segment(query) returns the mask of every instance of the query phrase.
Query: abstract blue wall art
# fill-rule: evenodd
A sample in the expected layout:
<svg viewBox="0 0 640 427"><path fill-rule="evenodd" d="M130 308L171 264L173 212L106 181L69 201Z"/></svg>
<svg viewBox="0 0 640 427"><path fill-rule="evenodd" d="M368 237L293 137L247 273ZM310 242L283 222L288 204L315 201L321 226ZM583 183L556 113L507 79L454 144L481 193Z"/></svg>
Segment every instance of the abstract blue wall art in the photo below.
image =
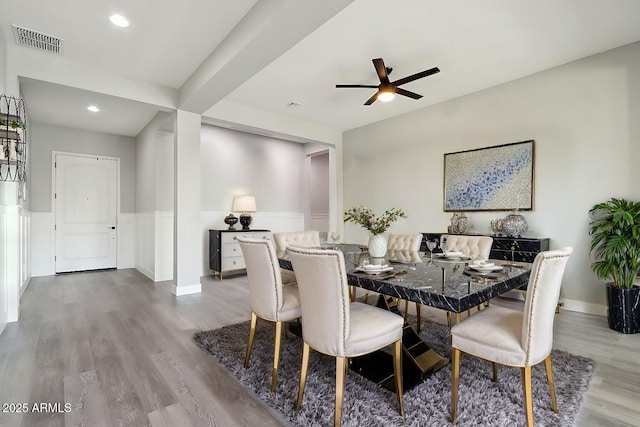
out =
<svg viewBox="0 0 640 427"><path fill-rule="evenodd" d="M489 211L498 210L502 211L515 209L526 210L533 210L534 172L534 140L444 154L444 211Z"/></svg>

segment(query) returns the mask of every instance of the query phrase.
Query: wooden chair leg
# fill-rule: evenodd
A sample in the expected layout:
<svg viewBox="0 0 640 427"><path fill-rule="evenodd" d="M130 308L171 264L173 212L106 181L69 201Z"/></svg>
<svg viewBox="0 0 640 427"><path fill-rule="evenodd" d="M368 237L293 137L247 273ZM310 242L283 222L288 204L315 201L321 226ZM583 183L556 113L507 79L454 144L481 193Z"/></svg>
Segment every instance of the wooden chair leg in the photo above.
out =
<svg viewBox="0 0 640 427"><path fill-rule="evenodd" d="M553 376L552 369L551 354L545 360L545 365L547 377L552 404L552 408L554 412L558 413L558 409L556 397L554 381Z"/></svg>
<svg viewBox="0 0 640 427"><path fill-rule="evenodd" d="M456 424L457 410L458 392L459 376L460 350L452 347L452 359L451 364L452 368L451 405L452 424L455 425Z"/></svg>
<svg viewBox="0 0 640 427"><path fill-rule="evenodd" d="M341 423L342 410L343 404L343 399L345 384L345 365L346 357L336 357L336 387L335 406L334 427L340 427Z"/></svg>
<svg viewBox="0 0 640 427"><path fill-rule="evenodd" d="M282 336L283 322L276 322L276 327L275 340L274 351L273 368L272 375L271 392L275 392L277 379L277 374L278 370L281 341Z"/></svg>
<svg viewBox="0 0 640 427"><path fill-rule="evenodd" d="M310 347L305 341L303 345L302 361L301 366L299 387L298 396L296 406L296 411L300 410L303 398L304 389L306 382L307 373L309 361Z"/></svg>
<svg viewBox="0 0 640 427"><path fill-rule="evenodd" d="M421 304L417 302L415 304L416 308L417 324L417 333L419 334L421 330Z"/></svg>
<svg viewBox="0 0 640 427"><path fill-rule="evenodd" d="M396 392L398 401L399 411L400 415L404 417L403 396L403 384L402 361L402 340L399 340L394 343L393 355L394 361L394 371Z"/></svg>
<svg viewBox="0 0 640 427"><path fill-rule="evenodd" d="M497 370L497 363L493 362L492 361L493 378L493 382L497 382L498 381Z"/></svg>
<svg viewBox="0 0 640 427"><path fill-rule="evenodd" d="M249 336L247 348L245 356L244 368L248 368L250 356L252 349L255 335L255 331L257 322L257 316L253 311L251 314L251 318Z"/></svg>
<svg viewBox="0 0 640 427"><path fill-rule="evenodd" d="M531 366L527 366L522 368L522 378L524 397L523 399L524 401L527 423L527 427L534 427L533 411L532 392L532 373Z"/></svg>
<svg viewBox="0 0 640 427"><path fill-rule="evenodd" d="M447 323L450 330L452 326L452 312L447 311Z"/></svg>

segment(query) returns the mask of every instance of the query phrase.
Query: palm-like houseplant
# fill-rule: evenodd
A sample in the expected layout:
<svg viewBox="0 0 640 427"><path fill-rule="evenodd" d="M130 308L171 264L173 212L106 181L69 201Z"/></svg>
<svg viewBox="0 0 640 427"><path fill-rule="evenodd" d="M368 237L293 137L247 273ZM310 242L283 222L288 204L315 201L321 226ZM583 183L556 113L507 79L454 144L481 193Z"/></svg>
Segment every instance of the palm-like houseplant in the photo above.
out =
<svg viewBox="0 0 640 427"><path fill-rule="evenodd" d="M592 270L599 279L610 281L607 288L609 326L613 329L627 333L635 333L640 332L640 308L637 303L640 296L640 287L635 285L640 269L640 202L613 198L606 202L597 204L589 211L591 219L590 227L591 243L591 251L595 256L595 260L591 265Z"/></svg>

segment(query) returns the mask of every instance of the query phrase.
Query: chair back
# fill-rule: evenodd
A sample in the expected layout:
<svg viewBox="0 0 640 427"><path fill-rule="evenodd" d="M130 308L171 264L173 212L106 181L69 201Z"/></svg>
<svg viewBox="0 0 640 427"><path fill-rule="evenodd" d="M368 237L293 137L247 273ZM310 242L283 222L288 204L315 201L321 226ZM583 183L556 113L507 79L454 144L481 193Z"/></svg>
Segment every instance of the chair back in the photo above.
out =
<svg viewBox="0 0 640 427"><path fill-rule="evenodd" d="M301 247L320 248L321 244L320 239L320 232L315 230L308 230L304 231L286 232L273 233L273 238L276 245L277 254L283 254L289 245Z"/></svg>
<svg viewBox="0 0 640 427"><path fill-rule="evenodd" d="M244 257L247 273L249 285L251 310L256 313L259 317L272 321L279 321L279 312L283 305L282 288L282 281L279 269L279 264L273 244L270 240L264 239L255 239L239 236L236 238L240 245Z"/></svg>
<svg viewBox="0 0 640 427"><path fill-rule="evenodd" d="M389 233L388 236L388 245L387 243L388 250L398 250L414 252L418 252L420 249L420 247L423 237L421 233L407 234L399 234Z"/></svg>
<svg viewBox="0 0 640 427"><path fill-rule="evenodd" d="M346 341L349 335L350 315L350 307L349 292L344 257L342 251L304 248L290 246L287 251L297 278L302 316L302 330L303 338L310 346L316 350L329 355L344 357L345 353Z"/></svg>
<svg viewBox="0 0 640 427"><path fill-rule="evenodd" d="M450 235L443 235L441 238L441 242L446 242L447 251L455 251L462 252L465 256L469 257L473 260L485 260L489 258L493 241L493 237L487 236Z"/></svg>
<svg viewBox="0 0 640 427"><path fill-rule="evenodd" d="M542 252L537 255L533 263L528 284L524 310L522 329L522 346L527 356L526 365L531 366L545 359L551 352L553 341L553 328L555 312L559 297L562 279L569 256L574 251L570 246L562 249Z"/></svg>

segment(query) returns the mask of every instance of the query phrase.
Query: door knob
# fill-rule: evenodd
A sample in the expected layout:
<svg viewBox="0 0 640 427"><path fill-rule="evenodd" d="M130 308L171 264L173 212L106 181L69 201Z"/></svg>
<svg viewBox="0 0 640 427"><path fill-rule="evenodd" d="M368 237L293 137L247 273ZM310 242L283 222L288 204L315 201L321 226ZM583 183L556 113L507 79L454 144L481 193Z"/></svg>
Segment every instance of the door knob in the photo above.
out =
<svg viewBox="0 0 640 427"><path fill-rule="evenodd" d="M117 228L114 226L109 227L113 230L114 230Z"/></svg>

